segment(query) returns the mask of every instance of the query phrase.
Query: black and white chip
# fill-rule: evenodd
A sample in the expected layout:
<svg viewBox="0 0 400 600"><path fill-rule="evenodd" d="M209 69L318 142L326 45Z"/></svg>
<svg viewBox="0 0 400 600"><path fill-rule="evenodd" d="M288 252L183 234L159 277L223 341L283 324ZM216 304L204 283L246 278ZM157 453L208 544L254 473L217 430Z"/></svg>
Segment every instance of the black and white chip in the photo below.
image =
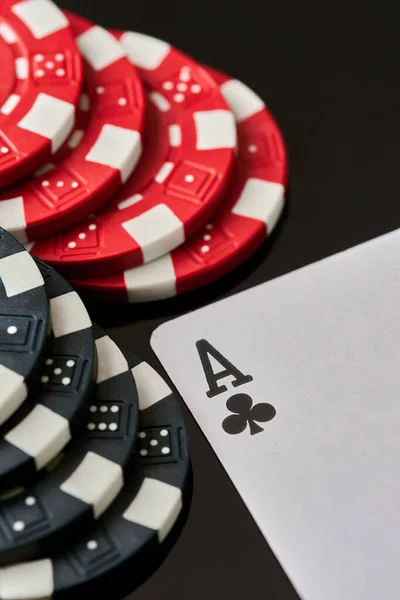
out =
<svg viewBox="0 0 400 600"><path fill-rule="evenodd" d="M0 571L1 600L52 598L88 598L107 589L113 589L112 600L117 600L127 594L157 567L163 558L170 539L176 537L181 518L187 512L191 498L191 469L186 432L177 397L162 378L146 363L138 359L128 351L124 351L135 379L139 397L139 445L134 465L127 478L124 488L110 508L87 535L66 550L41 560L13 565Z"/></svg>
<svg viewBox="0 0 400 600"><path fill-rule="evenodd" d="M12 496L2 500L0 515L0 562L4 565L12 562L45 556L65 546L70 539L77 539L101 516L115 499L124 486L125 479L133 460L133 454L137 439L138 417L138 400L135 382L124 356L115 343L99 328L93 325L98 363L96 393L88 412L85 435L73 440L62 457L32 486L15 492Z"/></svg>
<svg viewBox="0 0 400 600"><path fill-rule="evenodd" d="M24 247L5 230L0 227L0 394L0 426L27 400L29 386L38 375L46 350L47 340L50 330L50 318L49 305L42 275L34 260Z"/></svg>
<svg viewBox="0 0 400 600"><path fill-rule="evenodd" d="M4 490L10 487L31 482L37 473L59 454L73 437L82 433L86 424L88 404L95 389L97 366L94 335L91 320L84 305L79 296L65 280L52 268L37 261L45 282L45 289L50 302L52 333L38 383L39 390L32 402L28 400L0 429L0 489Z"/></svg>

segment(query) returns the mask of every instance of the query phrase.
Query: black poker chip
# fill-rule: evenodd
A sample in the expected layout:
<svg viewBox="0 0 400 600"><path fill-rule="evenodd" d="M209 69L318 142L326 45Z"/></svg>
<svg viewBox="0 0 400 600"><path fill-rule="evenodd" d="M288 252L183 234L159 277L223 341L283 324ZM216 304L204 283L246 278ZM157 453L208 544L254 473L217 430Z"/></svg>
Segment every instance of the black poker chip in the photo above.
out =
<svg viewBox="0 0 400 600"><path fill-rule="evenodd" d="M39 391L33 402L25 402L21 407L0 429L0 489L4 490L12 486L33 481L36 474L58 455L72 438L82 432L87 420L87 409L89 400L95 389L97 365L94 335L91 321L84 304L77 293L55 270L38 260L37 262L45 282L45 289L50 302L50 310L52 326L52 334L47 353L43 361L38 383Z"/></svg>
<svg viewBox="0 0 400 600"><path fill-rule="evenodd" d="M186 431L177 396L160 376L145 362L135 357L131 352L123 350L135 378L139 397L139 443L135 459L127 476L124 487L111 507L89 532L69 548L46 559L13 565L0 571L3 598L17 597L32 600L41 596L56 599L83 599L106 590L112 590L112 600L117 600L133 590L138 585L160 564L181 530L189 509L192 490L191 468Z"/></svg>
<svg viewBox="0 0 400 600"><path fill-rule="evenodd" d="M95 341L98 361L96 395L89 408L85 435L73 440L57 463L34 484L2 501L0 515L0 563L4 564L44 556L57 550L71 539L83 535L86 529L98 520L115 499L124 486L125 479L130 470L137 438L138 418L138 398L135 382L124 356L115 343L98 327L94 326Z"/></svg>
<svg viewBox="0 0 400 600"><path fill-rule="evenodd" d="M27 400L29 387L38 375L46 351L47 341L50 330L50 319L49 304L42 275L34 260L21 244L6 231L0 227L0 426Z"/></svg>

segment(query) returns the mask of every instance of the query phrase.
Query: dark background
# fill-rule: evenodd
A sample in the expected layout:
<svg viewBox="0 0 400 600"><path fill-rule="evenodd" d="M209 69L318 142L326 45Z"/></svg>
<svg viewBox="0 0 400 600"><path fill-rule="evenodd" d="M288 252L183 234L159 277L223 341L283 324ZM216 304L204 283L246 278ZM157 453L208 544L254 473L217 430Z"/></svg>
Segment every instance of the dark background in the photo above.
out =
<svg viewBox="0 0 400 600"><path fill-rule="evenodd" d="M281 224L270 240L249 262L207 289L168 302L120 308L113 305L90 307L91 313L115 340L126 345L152 364L159 367L149 345L151 333L164 321L327 256L398 227L400 223L400 202L398 196L400 113L398 22L379 4L369 13L366 4L361 14L350 1L343 8L337 3L309 2L297 3L248 0L239 4L217 0L148 0L140 3L117 0L60 0L61 7L76 11L106 27L133 29L166 40L195 57L242 80L262 97L275 115L283 131L288 146L290 183L287 211ZM191 416L187 412L195 479L193 504L187 525L177 545L159 571L129 598L133 600L198 600L223 598L234 600L259 596L266 600L297 600L296 594ZM268 331L268 321L262 324Z"/></svg>

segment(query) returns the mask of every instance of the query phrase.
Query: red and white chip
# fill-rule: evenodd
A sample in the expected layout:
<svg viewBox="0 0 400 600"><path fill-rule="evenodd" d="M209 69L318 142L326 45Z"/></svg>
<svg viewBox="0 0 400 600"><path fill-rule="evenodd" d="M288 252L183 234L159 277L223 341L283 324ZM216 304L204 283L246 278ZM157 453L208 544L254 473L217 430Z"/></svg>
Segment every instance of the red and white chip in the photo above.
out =
<svg viewBox="0 0 400 600"><path fill-rule="evenodd" d="M61 148L51 163L46 164L33 176L0 193L0 224L23 243L52 234L89 214L115 193L122 184L126 182L139 160L142 150L142 130L144 126L145 103L143 87L136 69L127 58L121 45L109 32L83 19L68 14L73 33L84 60L85 74L84 88L79 102L76 125L66 144Z"/></svg>
<svg viewBox="0 0 400 600"><path fill-rule="evenodd" d="M284 193L287 180L287 156L282 135L275 121L258 96L241 82L209 69L234 113L238 131L238 157L231 186L220 208L204 228L189 241L172 252L148 264L106 277L74 281L74 285L84 291L88 297L98 300L132 303L165 299L203 286L221 277L243 262L256 250L275 227L284 206Z"/></svg>
<svg viewBox="0 0 400 600"><path fill-rule="evenodd" d="M37 168L59 149L71 132L75 122L75 108L79 97L82 81L82 71L80 54L66 16L49 0L3 0L0 4L0 187L4 187Z"/></svg>
<svg viewBox="0 0 400 600"><path fill-rule="evenodd" d="M129 32L116 34L132 62L138 67L140 75L147 89L149 102L144 153L137 170L124 187L100 212L54 237L36 242L31 250L71 278L103 275L151 261L179 246L199 229L216 208L229 182L232 170L236 145L236 128L234 118L216 83L198 63L164 42L141 34Z"/></svg>

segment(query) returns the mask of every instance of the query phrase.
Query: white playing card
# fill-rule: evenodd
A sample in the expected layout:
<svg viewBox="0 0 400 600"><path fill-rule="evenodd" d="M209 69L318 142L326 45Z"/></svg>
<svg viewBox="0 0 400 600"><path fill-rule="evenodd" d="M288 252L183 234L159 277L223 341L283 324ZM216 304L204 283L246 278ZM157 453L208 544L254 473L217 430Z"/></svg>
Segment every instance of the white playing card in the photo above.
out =
<svg viewBox="0 0 400 600"><path fill-rule="evenodd" d="M400 560L400 234L399 230L162 325L153 335L152 346L184 399L283 567L304 600L374 600L398 597L398 567ZM218 378L218 373L230 368L225 359L241 372ZM211 388L225 386L227 390L208 393ZM208 382L201 358L210 378Z"/></svg>

